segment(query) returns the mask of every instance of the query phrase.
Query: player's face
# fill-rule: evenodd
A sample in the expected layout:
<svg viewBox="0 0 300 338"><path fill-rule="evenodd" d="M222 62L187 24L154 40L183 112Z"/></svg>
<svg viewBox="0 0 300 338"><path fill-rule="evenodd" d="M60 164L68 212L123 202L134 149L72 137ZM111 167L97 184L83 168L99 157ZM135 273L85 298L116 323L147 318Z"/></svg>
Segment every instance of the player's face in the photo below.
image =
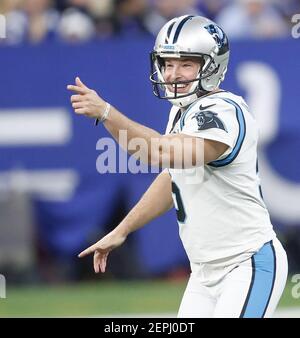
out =
<svg viewBox="0 0 300 338"><path fill-rule="evenodd" d="M199 72L200 68L200 64L199 59L195 58L182 58L178 59L170 58L165 58L165 65L163 74L165 82L176 82L192 80L196 78ZM184 93L188 92L193 83L189 83L185 84L181 84L177 86L177 93ZM168 90L173 93L175 90L174 86L168 84Z"/></svg>

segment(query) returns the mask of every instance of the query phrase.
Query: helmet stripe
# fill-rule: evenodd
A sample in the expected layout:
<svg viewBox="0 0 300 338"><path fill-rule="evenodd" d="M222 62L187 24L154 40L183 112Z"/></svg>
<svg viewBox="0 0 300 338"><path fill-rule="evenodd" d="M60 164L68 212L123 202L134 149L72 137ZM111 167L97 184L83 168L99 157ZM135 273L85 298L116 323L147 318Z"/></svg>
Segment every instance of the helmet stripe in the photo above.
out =
<svg viewBox="0 0 300 338"><path fill-rule="evenodd" d="M192 15L190 15L182 19L182 21L178 24L173 40L173 44L175 44L177 42L180 32L181 31L184 24L193 17L195 16Z"/></svg>
<svg viewBox="0 0 300 338"><path fill-rule="evenodd" d="M169 42L169 38L173 27L175 23L175 20L169 27L167 32L167 36L165 40L165 43L168 44Z"/></svg>

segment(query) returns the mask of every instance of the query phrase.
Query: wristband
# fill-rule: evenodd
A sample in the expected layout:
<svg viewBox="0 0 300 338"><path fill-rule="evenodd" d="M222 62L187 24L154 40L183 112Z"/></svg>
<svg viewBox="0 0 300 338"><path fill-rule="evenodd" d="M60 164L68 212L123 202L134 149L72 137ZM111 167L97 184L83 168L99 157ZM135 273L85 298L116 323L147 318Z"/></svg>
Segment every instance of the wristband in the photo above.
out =
<svg viewBox="0 0 300 338"><path fill-rule="evenodd" d="M102 122L103 122L107 119L111 106L107 101L106 104L105 110L100 120L97 118L95 121L95 125L98 125L99 121Z"/></svg>

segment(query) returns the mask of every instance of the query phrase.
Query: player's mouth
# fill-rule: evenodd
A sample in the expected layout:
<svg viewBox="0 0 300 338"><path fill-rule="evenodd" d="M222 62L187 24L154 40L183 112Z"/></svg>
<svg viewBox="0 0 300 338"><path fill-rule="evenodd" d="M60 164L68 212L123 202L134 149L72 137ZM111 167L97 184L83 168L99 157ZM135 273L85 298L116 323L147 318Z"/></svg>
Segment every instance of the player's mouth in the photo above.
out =
<svg viewBox="0 0 300 338"><path fill-rule="evenodd" d="M188 84L178 84L168 85L168 90L173 93L176 91L178 92L176 93L184 93L189 89L190 83L186 83ZM177 86L177 91L176 89Z"/></svg>

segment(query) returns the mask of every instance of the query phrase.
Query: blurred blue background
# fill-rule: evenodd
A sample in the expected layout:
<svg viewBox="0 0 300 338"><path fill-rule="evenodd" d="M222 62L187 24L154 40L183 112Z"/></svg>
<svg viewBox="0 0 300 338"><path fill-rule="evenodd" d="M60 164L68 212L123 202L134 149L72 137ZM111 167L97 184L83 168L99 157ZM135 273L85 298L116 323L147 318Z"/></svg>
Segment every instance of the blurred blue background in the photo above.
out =
<svg viewBox="0 0 300 338"><path fill-rule="evenodd" d="M299 156L300 140L299 89L300 60L298 56L300 49L299 41L291 36L291 11L298 8L298 1L268 2L268 7L260 0L236 1L183 1L175 6L176 2L162 1L164 7L157 1L98 1L70 1L27 0L3 3L0 8L7 19L6 38L0 41L1 90L0 97L0 270L13 281L18 282L75 280L83 278L92 278L91 260L79 260L75 257L81 250L98 239L117 225L138 200L154 178L156 174L110 174L99 174L96 169L96 161L101 152L95 148L99 138L110 137L101 125L95 127L92 120L73 114L70 104L70 94L65 87L72 83L77 75L90 87L98 91L102 97L132 119L163 133L168 119L169 103L154 97L149 79L150 66L149 57L157 30L170 16L194 13L205 14L228 27L231 50L229 69L222 87L245 97L260 126L259 165L264 196L276 230L288 251L291 271L300 269L300 160ZM130 236L126 244L111 254L106 278L143 278L159 276L180 276L188 273L188 262L179 239L175 212L171 211ZM232 18L237 13L245 19L248 13L248 28L233 27Z"/></svg>

